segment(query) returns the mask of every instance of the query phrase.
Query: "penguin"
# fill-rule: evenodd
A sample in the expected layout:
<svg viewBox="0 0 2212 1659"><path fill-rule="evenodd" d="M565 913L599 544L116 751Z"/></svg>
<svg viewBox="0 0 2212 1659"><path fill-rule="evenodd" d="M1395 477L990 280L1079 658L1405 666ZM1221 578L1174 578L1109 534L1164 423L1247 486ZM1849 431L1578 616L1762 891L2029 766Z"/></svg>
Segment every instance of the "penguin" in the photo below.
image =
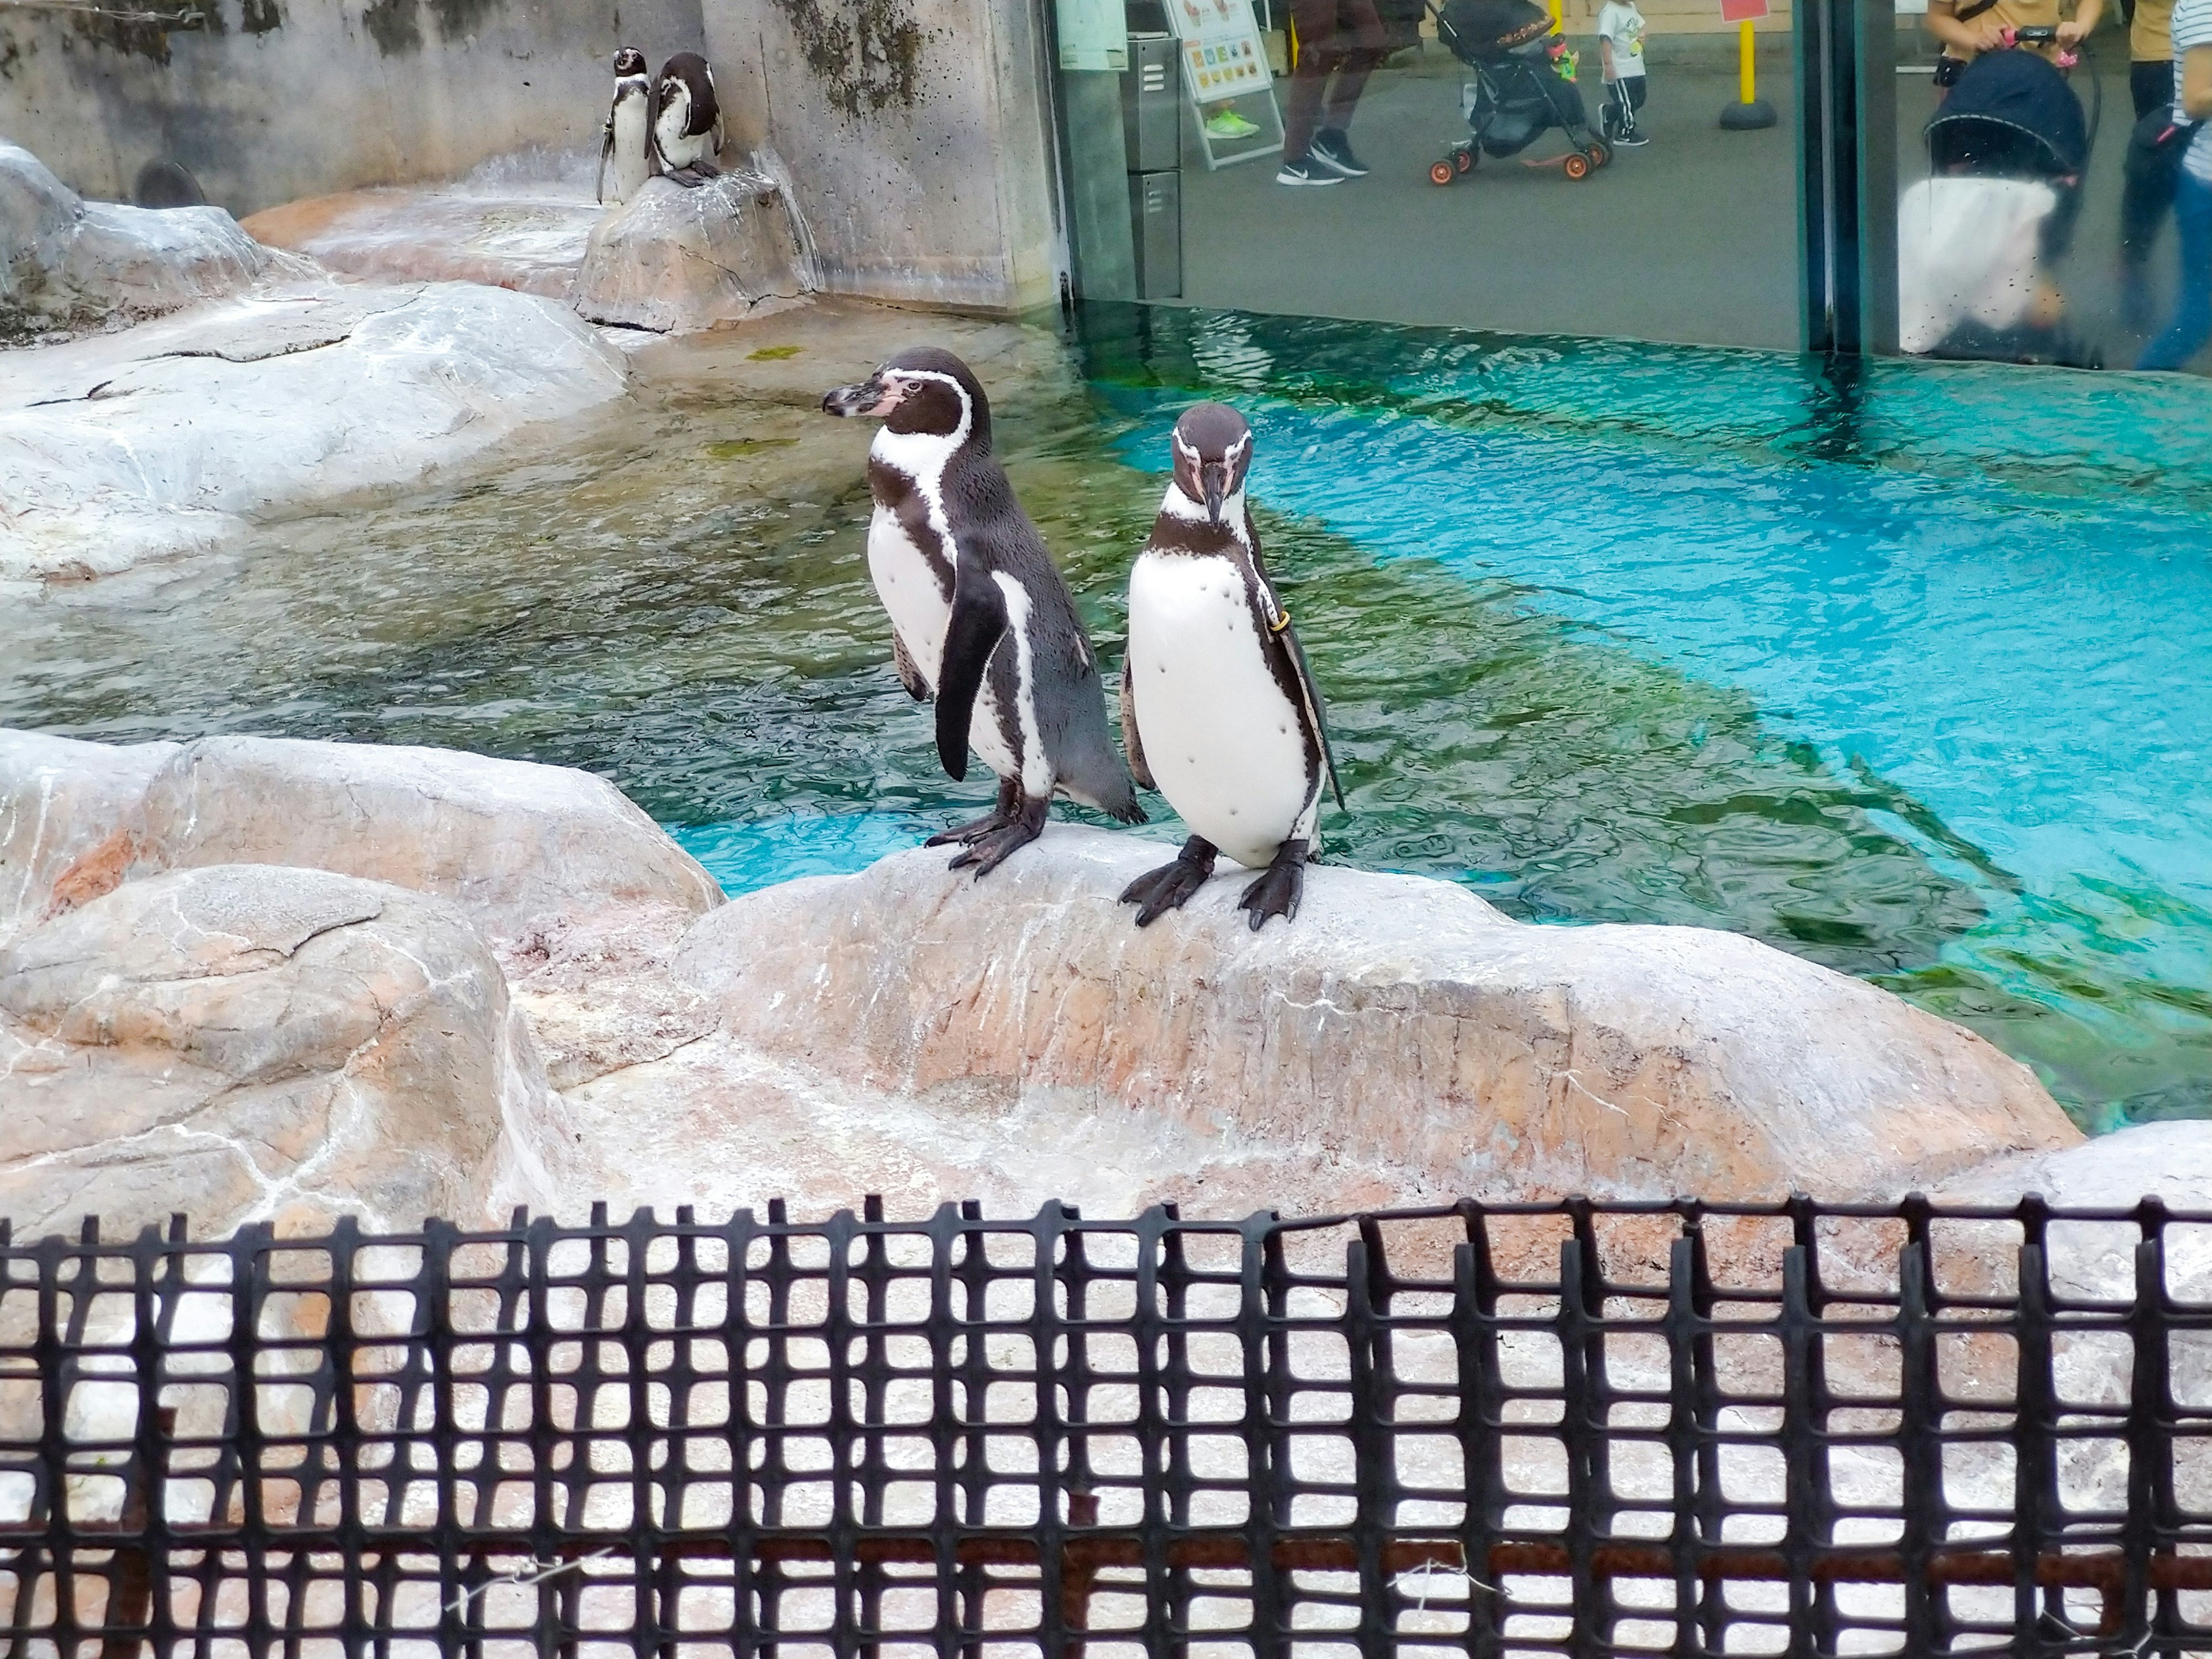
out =
<svg viewBox="0 0 2212 1659"><path fill-rule="evenodd" d="M1058 793L1127 823L1145 821L1128 775L1112 746L1097 658L1059 570L992 450L991 412L982 386L961 359L940 349L916 347L890 358L865 382L833 389L822 400L828 414L882 419L867 460L873 509L866 544L870 573L892 624L895 667L915 701L935 701L936 746L946 773L964 781L970 747L1002 780L994 811L929 838L926 845L960 844L950 868L973 867L979 878L1042 832L1051 797Z"/></svg>
<svg viewBox="0 0 2212 1659"><path fill-rule="evenodd" d="M634 198L647 179L657 171L651 137L654 100L646 60L635 48L625 47L617 52L612 63L617 82L605 128L596 198L604 204L610 160L614 163L616 191L614 200L625 202Z"/></svg>
<svg viewBox="0 0 2212 1659"><path fill-rule="evenodd" d="M660 170L688 187L697 187L720 172L714 160L723 142L722 122L711 70L704 59L694 53L680 52L667 59L658 82L653 131Z"/></svg>
<svg viewBox="0 0 2212 1659"><path fill-rule="evenodd" d="M1139 927L1184 904L1212 874L1218 853L1261 873L1238 901L1256 933L1272 915L1294 919L1302 895L1304 865L1319 847L1317 820L1324 779L1342 807L1320 695L1263 559L1244 492L1254 438L1243 416L1220 403L1201 403L1182 413L1172 434L1173 475L1151 535L1132 570L1121 699L1125 750L1138 783L1161 792L1194 831L1175 861L1131 882L1121 900L1139 905Z"/></svg>

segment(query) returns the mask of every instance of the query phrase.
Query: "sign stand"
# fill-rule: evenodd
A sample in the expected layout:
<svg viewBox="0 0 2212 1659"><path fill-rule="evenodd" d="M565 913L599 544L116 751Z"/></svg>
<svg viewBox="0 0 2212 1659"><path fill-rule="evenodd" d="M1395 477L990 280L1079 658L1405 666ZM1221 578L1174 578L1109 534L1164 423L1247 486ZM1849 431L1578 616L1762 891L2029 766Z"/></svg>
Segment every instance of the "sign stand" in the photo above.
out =
<svg viewBox="0 0 2212 1659"><path fill-rule="evenodd" d="M1776 126L1778 118L1772 105L1756 95L1753 20L1769 15L1768 0L1720 0L1723 21L1739 24L1739 101L1723 107L1718 125L1725 130L1759 130Z"/></svg>
<svg viewBox="0 0 2212 1659"><path fill-rule="evenodd" d="M1185 96L1209 171L1242 161L1280 155L1285 133L1262 38L1250 0L1170 0L1166 8L1170 28L1177 39ZM1207 130L1204 112L1206 106L1263 94L1273 132L1263 126L1256 140L1243 149L1221 149Z"/></svg>

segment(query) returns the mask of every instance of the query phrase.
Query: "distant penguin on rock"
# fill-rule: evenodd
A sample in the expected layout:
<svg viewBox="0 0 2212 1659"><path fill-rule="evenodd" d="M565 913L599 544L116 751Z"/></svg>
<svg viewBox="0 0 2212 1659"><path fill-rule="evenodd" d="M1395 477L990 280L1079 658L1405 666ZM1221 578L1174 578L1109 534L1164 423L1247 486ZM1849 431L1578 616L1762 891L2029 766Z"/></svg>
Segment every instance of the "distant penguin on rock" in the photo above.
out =
<svg viewBox="0 0 2212 1659"><path fill-rule="evenodd" d="M968 367L948 351L921 347L898 354L864 382L832 390L823 399L827 413L884 420L872 443L867 471L874 505L866 547L871 575L893 626L895 665L915 701L935 699L938 754L953 780L964 780L971 746L1002 780L994 812L930 838L927 845L962 844L950 867L974 867L979 878L1042 833L1051 797L1059 793L1127 823L1144 821L1127 770L1113 750L1097 659L1065 582L991 448L990 411L983 389Z"/></svg>
<svg viewBox="0 0 2212 1659"><path fill-rule="evenodd" d="M1264 562L1244 494L1254 438L1243 416L1224 404L1206 402L1184 411L1172 434L1173 476L1152 533L1132 572L1121 702L1126 751L1138 782L1162 793L1194 832L1174 862L1137 878L1121 896L1138 906L1140 928L1187 902L1212 874L1218 853L1265 873L1247 886L1239 902L1256 932L1271 915L1294 918L1302 896L1304 866L1318 848L1317 817L1324 780L1344 805L1330 756L1321 697Z"/></svg>
<svg viewBox="0 0 2212 1659"><path fill-rule="evenodd" d="M684 52L671 57L663 67L656 91L653 135L660 170L688 187L697 187L719 173L714 160L723 141L722 120L711 70L702 57Z"/></svg>
<svg viewBox="0 0 2212 1659"><path fill-rule="evenodd" d="M605 203L610 167L612 163L616 202L630 201L655 170L653 137L653 93L646 60L638 50L625 46L617 53L612 64L617 79L613 99L605 127L596 198Z"/></svg>

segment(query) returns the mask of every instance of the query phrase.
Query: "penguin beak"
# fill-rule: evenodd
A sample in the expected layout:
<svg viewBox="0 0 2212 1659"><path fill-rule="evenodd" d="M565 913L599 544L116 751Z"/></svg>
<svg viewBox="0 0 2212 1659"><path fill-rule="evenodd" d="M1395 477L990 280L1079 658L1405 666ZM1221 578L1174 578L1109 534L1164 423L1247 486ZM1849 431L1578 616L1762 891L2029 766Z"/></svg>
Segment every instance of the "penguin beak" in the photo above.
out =
<svg viewBox="0 0 2212 1659"><path fill-rule="evenodd" d="M1200 468L1200 479L1210 522L1218 527L1221 522L1221 510L1227 491L1227 468L1225 463L1206 463Z"/></svg>
<svg viewBox="0 0 2212 1659"><path fill-rule="evenodd" d="M842 417L861 416L882 417L889 415L902 399L903 392L895 383L887 383L879 373L863 383L835 388L823 397L822 406L826 413Z"/></svg>

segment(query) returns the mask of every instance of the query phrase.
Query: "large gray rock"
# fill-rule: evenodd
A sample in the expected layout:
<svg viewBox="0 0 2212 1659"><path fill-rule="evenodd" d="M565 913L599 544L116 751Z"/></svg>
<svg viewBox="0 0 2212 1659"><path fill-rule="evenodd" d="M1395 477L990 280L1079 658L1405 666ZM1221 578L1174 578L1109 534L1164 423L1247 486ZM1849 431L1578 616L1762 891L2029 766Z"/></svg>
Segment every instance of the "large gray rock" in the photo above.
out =
<svg viewBox="0 0 2212 1659"><path fill-rule="evenodd" d="M558 301L463 283L380 289L324 283L266 289L249 296L209 302L141 327L10 356L0 384L0 580L85 579L215 545L256 515L367 489L405 483L477 453L531 422L568 417L625 393L628 371L619 352Z"/></svg>
<svg viewBox="0 0 2212 1659"><path fill-rule="evenodd" d="M222 1236L245 1220L356 1212L386 1228L411 1228L427 1215L482 1220L506 1202L550 1202L556 1166L573 1146L492 955L453 906L396 888L314 871L223 865L131 883L19 937L0 958L0 1206L22 1237L70 1227L86 1213L123 1232L188 1212L202 1236Z"/></svg>
<svg viewBox="0 0 2212 1659"><path fill-rule="evenodd" d="M1923 1186L2002 1152L2067 1147L2081 1137L2028 1072L1978 1038L1874 988L1734 935L1686 927L1530 926L1509 921L1460 888L1416 878L1314 868L1297 920L1254 936L1233 906L1238 881L1218 879L1184 911L1140 932L1115 897L1130 878L1173 854L1164 844L1060 827L981 884L947 872L940 851L897 854L858 876L792 883L739 898L694 927L677 953L677 970L714 1004L726 1042L841 1088L876 1092L960 1125L1016 1113L1077 1139L1132 1119L1165 1154L1153 1183L1164 1194L1206 1158L1254 1155L1385 1173L1382 1183L1442 1194L1865 1194ZM1341 1209L1366 1182L1348 1175L1328 1190L1285 1192L1284 1208Z"/></svg>
<svg viewBox="0 0 2212 1659"><path fill-rule="evenodd" d="M0 341L100 326L112 318L138 319L169 312L198 300L236 293L260 277L271 264L271 252L251 238L221 209L208 207L155 210L82 201L27 149L0 141Z"/></svg>
<svg viewBox="0 0 2212 1659"><path fill-rule="evenodd" d="M607 214L592 231L574 290L576 309L588 319L666 332L701 329L756 314L770 301L798 300L812 290L796 227L779 185L763 173L732 169L699 188L687 189L665 178L650 179L634 199Z"/></svg>
<svg viewBox="0 0 2212 1659"><path fill-rule="evenodd" d="M0 935L96 897L128 879L169 869L239 863L295 866L350 875L454 899L492 939L510 938L531 926L632 904L665 905L694 916L722 902L714 881L611 783L580 771L440 750L234 737L118 750L28 733L0 731Z"/></svg>

